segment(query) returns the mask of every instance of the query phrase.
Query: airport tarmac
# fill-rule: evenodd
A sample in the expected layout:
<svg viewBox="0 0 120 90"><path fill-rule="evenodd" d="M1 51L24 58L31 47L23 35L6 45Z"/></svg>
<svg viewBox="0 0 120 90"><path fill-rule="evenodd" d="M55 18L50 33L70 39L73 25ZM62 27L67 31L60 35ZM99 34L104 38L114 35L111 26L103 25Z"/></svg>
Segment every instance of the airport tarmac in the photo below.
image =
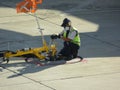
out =
<svg viewBox="0 0 120 90"><path fill-rule="evenodd" d="M67 3L67 0L61 1L51 0L53 1L46 0L43 4L39 6L39 8L36 13L39 19L40 27L44 28L43 33L46 41L49 45L50 39L50 35L57 33L59 33L64 29L60 26L63 19L67 17L72 21L72 25L78 29L81 39L81 47L79 51L79 55L83 56L87 62L82 62L71 64L60 64L54 65L40 66L36 64L30 63L26 63L23 58L10 58L10 61L7 65L6 62L0 62L0 90L58 90L67 90L65 89L74 90L120 90L120 45L120 8L111 8L109 7L104 9L93 7L89 4L86 9L85 6L95 0L74 0L70 0ZM21 0L12 1L6 0L7 1L1 0L5 2L0 2L0 51L5 50L14 50L21 49L27 47L38 47L42 45L41 37L35 18L33 14L17 14L15 8L15 4ZM62 40L56 40L58 52L62 47Z"/></svg>

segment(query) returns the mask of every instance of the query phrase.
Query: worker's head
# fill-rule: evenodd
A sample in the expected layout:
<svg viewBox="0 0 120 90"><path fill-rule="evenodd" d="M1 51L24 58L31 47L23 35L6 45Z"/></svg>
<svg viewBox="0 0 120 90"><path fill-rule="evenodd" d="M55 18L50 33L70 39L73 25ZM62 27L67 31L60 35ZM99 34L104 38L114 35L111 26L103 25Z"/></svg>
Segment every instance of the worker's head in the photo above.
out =
<svg viewBox="0 0 120 90"><path fill-rule="evenodd" d="M63 21L63 22L61 26L65 28L66 27L71 27L71 21L67 18L66 17Z"/></svg>

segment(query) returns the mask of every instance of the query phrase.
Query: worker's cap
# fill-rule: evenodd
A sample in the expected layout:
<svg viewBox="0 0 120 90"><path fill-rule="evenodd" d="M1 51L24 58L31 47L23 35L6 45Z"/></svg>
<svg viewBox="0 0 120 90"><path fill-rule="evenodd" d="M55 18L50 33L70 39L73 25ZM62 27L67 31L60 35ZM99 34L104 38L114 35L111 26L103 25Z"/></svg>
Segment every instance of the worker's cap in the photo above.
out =
<svg viewBox="0 0 120 90"><path fill-rule="evenodd" d="M65 27L70 24L68 23L71 22L68 18L67 18L66 17L63 21L62 25L60 26Z"/></svg>

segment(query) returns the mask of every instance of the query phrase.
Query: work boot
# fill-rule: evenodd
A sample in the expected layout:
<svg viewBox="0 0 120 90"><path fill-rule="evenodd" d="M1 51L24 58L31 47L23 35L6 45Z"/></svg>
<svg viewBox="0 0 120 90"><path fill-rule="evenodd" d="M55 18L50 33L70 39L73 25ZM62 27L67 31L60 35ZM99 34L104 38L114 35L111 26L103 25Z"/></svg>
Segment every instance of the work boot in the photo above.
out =
<svg viewBox="0 0 120 90"><path fill-rule="evenodd" d="M74 58L71 56L67 56L69 57L64 57L66 58L63 60L68 61Z"/></svg>

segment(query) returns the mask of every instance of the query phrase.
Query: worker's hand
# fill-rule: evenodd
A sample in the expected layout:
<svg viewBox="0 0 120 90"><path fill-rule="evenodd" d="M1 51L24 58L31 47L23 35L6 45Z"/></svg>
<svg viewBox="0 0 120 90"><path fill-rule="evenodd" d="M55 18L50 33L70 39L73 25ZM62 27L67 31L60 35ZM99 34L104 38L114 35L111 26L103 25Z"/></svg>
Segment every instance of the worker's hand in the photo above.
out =
<svg viewBox="0 0 120 90"><path fill-rule="evenodd" d="M67 41L71 41L71 39L63 37L61 37L62 40Z"/></svg>
<svg viewBox="0 0 120 90"><path fill-rule="evenodd" d="M63 36L60 34L59 33L58 38L61 38Z"/></svg>
<svg viewBox="0 0 120 90"><path fill-rule="evenodd" d="M52 36L51 34L51 39L57 39L58 37L58 35L54 34Z"/></svg>

